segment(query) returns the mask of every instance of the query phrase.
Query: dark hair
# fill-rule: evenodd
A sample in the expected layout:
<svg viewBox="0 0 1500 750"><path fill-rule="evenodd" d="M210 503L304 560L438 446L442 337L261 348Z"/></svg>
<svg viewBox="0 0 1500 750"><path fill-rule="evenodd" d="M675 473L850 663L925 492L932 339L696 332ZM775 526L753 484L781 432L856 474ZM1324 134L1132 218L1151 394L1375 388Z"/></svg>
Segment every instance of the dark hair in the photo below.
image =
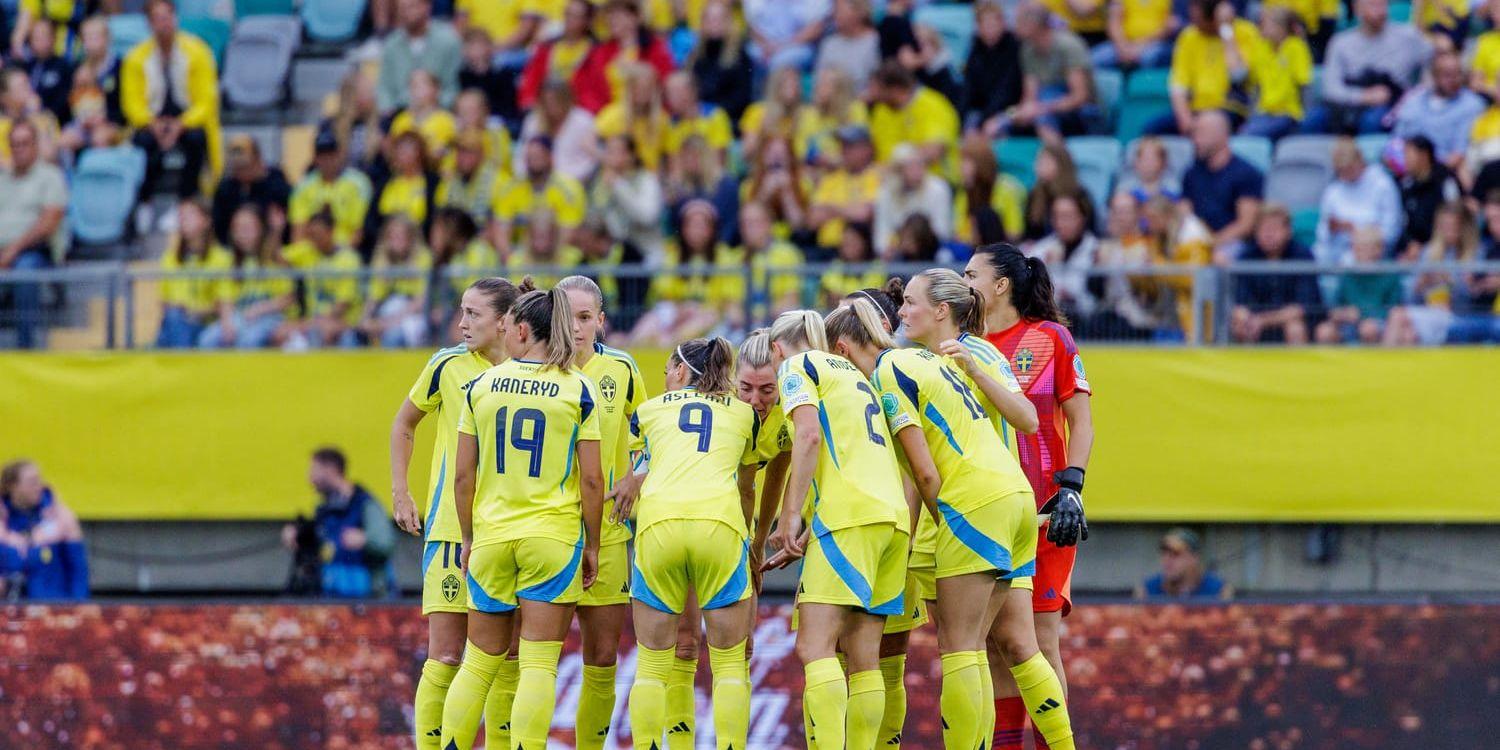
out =
<svg viewBox="0 0 1500 750"><path fill-rule="evenodd" d="M453 206L447 206L436 209L432 221L434 225L444 225L453 233L456 246L452 251L457 252L461 250L478 235L478 226L468 212L461 208Z"/></svg>
<svg viewBox="0 0 1500 750"><path fill-rule="evenodd" d="M1045 320L1068 326L1068 321L1056 301L1052 280L1045 264L1038 258L1026 256L1014 246L1008 243L997 243L977 248L975 255L984 255L997 276L1011 280L1011 300L1022 318L1028 320Z"/></svg>
<svg viewBox="0 0 1500 750"><path fill-rule="evenodd" d="M149 15L154 7L164 5L170 9L174 14L178 11L174 0L147 0L142 11Z"/></svg>
<svg viewBox="0 0 1500 750"><path fill-rule="evenodd" d="M934 231L931 221L923 213L914 213L906 218L897 231L897 250L907 260L933 261L942 243Z"/></svg>
<svg viewBox="0 0 1500 750"><path fill-rule="evenodd" d="M844 299L851 301L862 299L871 303L886 323L889 331L895 332L900 326L899 308L904 300L902 296L902 281L898 278L891 278L896 285L896 292L892 293L889 281L885 288L863 288L846 295Z"/></svg>
<svg viewBox="0 0 1500 750"><path fill-rule="evenodd" d="M530 290L519 287L503 277L489 277L480 279L470 284L469 289L478 291L485 296L490 306L498 315L502 316L510 312L516 301L521 295ZM523 278L522 285L527 287L530 283L530 276Z"/></svg>
<svg viewBox="0 0 1500 750"><path fill-rule="evenodd" d="M312 461L333 468L342 476L346 474L347 468L347 460L345 455L340 449L326 445L314 451L312 455Z"/></svg>
<svg viewBox="0 0 1500 750"><path fill-rule="evenodd" d="M701 392L711 394L723 394L731 391L734 368L734 351L730 343L722 337L692 339L677 346L669 359L669 364L682 361L692 373L691 383Z"/></svg>
<svg viewBox="0 0 1500 750"><path fill-rule="evenodd" d="M21 473L27 466L36 466L32 460L25 458L18 458L7 463L0 470L0 497L8 496L12 493L19 482Z"/></svg>
<svg viewBox="0 0 1500 750"><path fill-rule="evenodd" d="M573 360L574 352L571 329L573 315L565 290L554 288L548 291L534 290L521 295L512 306L511 313L517 324L526 323L530 329L532 339L547 342L546 365L567 369ZM529 276L523 283L529 282Z"/></svg>
<svg viewBox="0 0 1500 750"><path fill-rule="evenodd" d="M916 77L906 66L895 60L888 60L879 67L874 75L875 82L882 87L889 87L901 89L912 89L916 84Z"/></svg>

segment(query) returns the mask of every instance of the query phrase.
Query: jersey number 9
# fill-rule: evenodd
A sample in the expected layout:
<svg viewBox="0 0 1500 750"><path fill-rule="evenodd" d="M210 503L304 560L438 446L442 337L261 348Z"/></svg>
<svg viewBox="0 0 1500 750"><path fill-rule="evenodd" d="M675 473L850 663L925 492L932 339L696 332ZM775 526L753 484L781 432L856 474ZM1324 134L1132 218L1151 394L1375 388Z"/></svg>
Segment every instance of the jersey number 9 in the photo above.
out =
<svg viewBox="0 0 1500 750"><path fill-rule="evenodd" d="M858 382L855 386L869 397L870 402L865 411L865 416L868 436L875 445L883 446L887 444L885 439L876 428L876 419L881 417L882 412L880 404L872 388L866 382Z"/></svg>
<svg viewBox="0 0 1500 750"><path fill-rule="evenodd" d="M532 408L520 408L515 411L513 419L509 419L509 406L500 409L495 416L496 434L496 453L497 473L506 473L507 430L509 426L509 446L518 451L523 451L530 455L527 467L528 477L540 477L546 427L546 417L542 411Z"/></svg>
<svg viewBox="0 0 1500 750"><path fill-rule="evenodd" d="M683 432L696 435L698 440L697 445L697 452L707 453L709 449L712 430L713 415L711 410L707 405L699 403L691 403L683 406L679 414L679 427Z"/></svg>

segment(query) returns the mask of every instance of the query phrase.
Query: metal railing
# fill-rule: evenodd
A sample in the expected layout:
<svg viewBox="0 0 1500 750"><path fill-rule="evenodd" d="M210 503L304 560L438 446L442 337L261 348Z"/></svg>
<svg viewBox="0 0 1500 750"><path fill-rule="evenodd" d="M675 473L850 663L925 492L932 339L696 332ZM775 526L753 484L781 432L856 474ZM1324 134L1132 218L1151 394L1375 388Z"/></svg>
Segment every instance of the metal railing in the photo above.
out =
<svg viewBox="0 0 1500 750"><path fill-rule="evenodd" d="M446 329L463 289L471 279L498 273L516 281L528 274L543 288L566 275L581 274L599 280L607 296L606 307L614 332L625 332L648 315L680 312L686 302L717 316L706 331L734 336L770 321L778 312L795 307L827 309L845 294L893 276L907 277L934 264L859 264L817 263L788 268L754 269L748 267L692 269L609 266L481 268L320 270L274 269L240 272L131 268L119 263L100 263L49 269L0 272L0 348L14 347L19 327L27 324L52 334L70 330L69 348L136 349L149 342L161 313L159 288L164 281L292 281L296 308L306 304L307 292L323 281L354 280L363 306L372 280L421 280L430 343L446 340ZM1462 293L1474 276L1500 275L1500 261L1449 263L1384 263L1364 266L1262 261L1217 266L1161 265L1053 271L1060 302L1080 340L1168 345L1234 344L1230 319L1237 307L1256 312L1259 300L1244 296L1273 279L1311 278L1317 283L1316 295L1305 314L1310 328L1332 307L1341 278L1390 275L1399 281L1399 305L1423 304L1415 289L1419 277L1451 278L1457 305L1468 305L1471 316L1495 318L1492 294L1484 307ZM17 309L17 298L40 300L35 309ZM1500 340L1498 323L1491 340Z"/></svg>

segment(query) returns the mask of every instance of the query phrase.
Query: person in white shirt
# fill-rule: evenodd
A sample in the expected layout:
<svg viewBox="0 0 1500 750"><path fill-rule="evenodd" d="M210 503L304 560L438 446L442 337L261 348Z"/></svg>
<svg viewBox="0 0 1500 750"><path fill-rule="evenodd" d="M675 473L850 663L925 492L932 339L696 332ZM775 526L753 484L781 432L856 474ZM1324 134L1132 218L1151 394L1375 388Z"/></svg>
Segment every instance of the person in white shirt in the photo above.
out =
<svg viewBox="0 0 1500 750"><path fill-rule="evenodd" d="M877 253L885 257L898 229L910 215L921 213L927 218L935 234L944 241L952 237L952 191L946 181L930 172L927 163L915 146L903 143L893 148L890 173L883 179L877 195L874 216L874 239Z"/></svg>
<svg viewBox="0 0 1500 750"><path fill-rule="evenodd" d="M1336 178L1325 188L1321 199L1314 254L1319 261L1327 263L1347 261L1350 257L1354 229L1363 226L1378 226L1388 248L1394 245L1400 236L1403 222L1403 215L1399 191L1394 182L1380 165L1367 165L1353 138L1342 138L1333 145L1331 155Z"/></svg>

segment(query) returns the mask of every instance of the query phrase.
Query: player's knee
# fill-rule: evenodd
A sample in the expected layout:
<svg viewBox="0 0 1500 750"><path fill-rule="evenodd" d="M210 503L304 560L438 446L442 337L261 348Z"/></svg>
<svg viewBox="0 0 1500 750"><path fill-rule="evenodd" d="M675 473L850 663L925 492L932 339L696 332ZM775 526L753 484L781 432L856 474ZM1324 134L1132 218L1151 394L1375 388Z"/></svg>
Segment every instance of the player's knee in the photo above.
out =
<svg viewBox="0 0 1500 750"><path fill-rule="evenodd" d="M679 634L679 638L675 648L675 655L677 659L686 660L696 660L699 655L698 645L696 639L691 637L684 639Z"/></svg>
<svg viewBox="0 0 1500 750"><path fill-rule="evenodd" d="M439 650L434 650L429 653L429 658L440 663L450 666L458 666L461 664L463 651L462 646L455 648L445 646Z"/></svg>
<svg viewBox="0 0 1500 750"><path fill-rule="evenodd" d="M1039 649L1036 634L1028 628L1005 628L1002 632L992 634L989 642L1005 663L1012 665L1021 664L1037 653Z"/></svg>

